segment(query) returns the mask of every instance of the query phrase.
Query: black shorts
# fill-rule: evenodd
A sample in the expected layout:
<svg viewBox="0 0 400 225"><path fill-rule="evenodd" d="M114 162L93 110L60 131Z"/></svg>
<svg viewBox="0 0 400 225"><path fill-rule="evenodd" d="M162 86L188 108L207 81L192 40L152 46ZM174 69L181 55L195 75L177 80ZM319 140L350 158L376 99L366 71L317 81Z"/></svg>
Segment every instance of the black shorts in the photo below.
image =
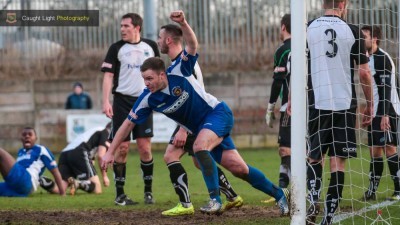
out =
<svg viewBox="0 0 400 225"><path fill-rule="evenodd" d="M356 146L355 124L356 122L356 109L336 111L327 110L309 109L309 121L308 123L309 135L308 156L313 159L321 159L323 154L326 154L329 148L328 156L335 156L345 158L357 157Z"/></svg>
<svg viewBox="0 0 400 225"><path fill-rule="evenodd" d="M381 146L390 145L397 146L398 140L397 132L398 120L397 116L390 116L389 118L390 128L391 126L390 131L386 132L382 131L380 127L381 120L382 116L377 115L374 119L373 117L372 123L368 128L368 146ZM372 128L372 133L371 131Z"/></svg>
<svg viewBox="0 0 400 225"><path fill-rule="evenodd" d="M116 133L119 128L125 120L135 103L138 98L136 97L127 96L119 94L114 94L113 111L114 114L112 120L112 129L110 133L109 140L113 140ZM126 137L125 141L135 140L136 138L153 137L153 118L151 114L146 121L142 124L137 124L131 132L131 134Z"/></svg>
<svg viewBox="0 0 400 225"><path fill-rule="evenodd" d="M183 148L185 152L187 152L190 156L194 156L193 147L194 141L195 143L196 136L192 134L188 134L185 144ZM174 131L170 139L170 140L169 144L173 144L172 143L176 134L179 130L180 127L178 126Z"/></svg>
<svg viewBox="0 0 400 225"><path fill-rule="evenodd" d="M291 146L291 128L290 130L291 124L291 117L286 112L281 112L280 122L279 133L278 139L279 147L286 147L290 148Z"/></svg>
<svg viewBox="0 0 400 225"><path fill-rule="evenodd" d="M88 151L83 151L78 148L70 151L65 151L60 154L58 166L60 172L63 180L68 180L69 176L80 180L87 180L97 174L96 170L91 160L88 155Z"/></svg>

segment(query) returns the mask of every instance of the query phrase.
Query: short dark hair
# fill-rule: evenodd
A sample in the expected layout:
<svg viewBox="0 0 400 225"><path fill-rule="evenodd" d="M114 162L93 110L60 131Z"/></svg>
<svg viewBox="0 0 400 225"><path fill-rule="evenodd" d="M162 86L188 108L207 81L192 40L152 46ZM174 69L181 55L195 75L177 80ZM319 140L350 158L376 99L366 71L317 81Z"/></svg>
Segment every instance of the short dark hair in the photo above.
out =
<svg viewBox="0 0 400 225"><path fill-rule="evenodd" d="M281 22L281 26L283 25L285 26L288 33L290 34L291 32L291 14L286 14L282 17Z"/></svg>
<svg viewBox="0 0 400 225"><path fill-rule="evenodd" d="M24 130L32 130L35 134L36 136L36 130L32 127L27 126L22 129Z"/></svg>
<svg viewBox="0 0 400 225"><path fill-rule="evenodd" d="M134 26L140 26L140 30L138 31L141 31L143 22L143 20L141 16L135 13L128 13L124 15L123 14L122 19L125 19L130 18L133 25Z"/></svg>
<svg viewBox="0 0 400 225"><path fill-rule="evenodd" d="M183 37L183 33L181 28L177 25L173 24L169 24L162 26L159 30L164 29L167 34L169 34L174 41L175 43L182 42Z"/></svg>
<svg viewBox="0 0 400 225"><path fill-rule="evenodd" d="M380 27L376 25L365 25L360 29L362 30L366 30L370 32L371 38L377 38L377 45L379 46L380 41L382 38L382 32Z"/></svg>
<svg viewBox="0 0 400 225"><path fill-rule="evenodd" d="M334 9L338 8L339 4L344 2L347 3L347 0L324 0L324 5L325 9Z"/></svg>
<svg viewBox="0 0 400 225"><path fill-rule="evenodd" d="M160 58L156 57L152 57L145 60L140 68L141 72L144 72L148 70L152 70L157 72L159 73L165 71L165 63Z"/></svg>

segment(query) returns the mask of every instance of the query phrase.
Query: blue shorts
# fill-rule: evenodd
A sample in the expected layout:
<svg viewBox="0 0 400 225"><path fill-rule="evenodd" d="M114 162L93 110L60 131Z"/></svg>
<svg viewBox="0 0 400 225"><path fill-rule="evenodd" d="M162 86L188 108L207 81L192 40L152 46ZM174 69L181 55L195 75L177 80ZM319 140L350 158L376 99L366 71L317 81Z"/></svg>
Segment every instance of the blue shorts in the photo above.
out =
<svg viewBox="0 0 400 225"><path fill-rule="evenodd" d="M218 164L222 163L221 162L222 156L223 151L226 150L235 150L236 148L231 137L229 136L228 136L224 138L223 141L210 152L211 155Z"/></svg>
<svg viewBox="0 0 400 225"><path fill-rule="evenodd" d="M0 183L0 196L17 197L25 197L29 195L30 194L33 187L32 185L31 176L24 167L23 167L17 163L15 163L13 167L11 169L9 173L5 178L5 182Z"/></svg>
<svg viewBox="0 0 400 225"><path fill-rule="evenodd" d="M234 121L232 112L228 106L224 102L220 102L214 109L214 110L207 115L202 126L201 126L199 130L204 129L208 129L213 131L219 137L228 137L233 127Z"/></svg>

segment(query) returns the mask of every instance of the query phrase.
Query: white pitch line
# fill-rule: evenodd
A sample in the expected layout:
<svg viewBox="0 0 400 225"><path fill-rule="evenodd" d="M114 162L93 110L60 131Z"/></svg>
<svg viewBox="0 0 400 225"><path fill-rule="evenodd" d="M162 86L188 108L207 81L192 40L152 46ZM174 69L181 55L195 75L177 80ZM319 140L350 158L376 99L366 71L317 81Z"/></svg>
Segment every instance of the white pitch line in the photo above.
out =
<svg viewBox="0 0 400 225"><path fill-rule="evenodd" d="M356 215L360 215L373 210L377 209L381 207L385 207L393 204L397 202L398 201L386 201L373 205L363 208L358 211L349 213L344 213L336 215L333 220L333 223L338 223L344 220L354 216Z"/></svg>

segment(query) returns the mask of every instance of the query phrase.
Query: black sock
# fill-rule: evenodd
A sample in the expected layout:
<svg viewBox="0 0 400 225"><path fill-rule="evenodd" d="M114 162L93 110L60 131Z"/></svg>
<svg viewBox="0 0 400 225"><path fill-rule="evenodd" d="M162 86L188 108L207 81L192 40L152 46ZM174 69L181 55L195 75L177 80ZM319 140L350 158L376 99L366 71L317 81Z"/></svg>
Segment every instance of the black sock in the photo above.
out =
<svg viewBox="0 0 400 225"><path fill-rule="evenodd" d="M141 168L143 176L144 184L144 192L152 192L152 188L153 172L153 168L154 164L153 163L153 159L152 159L148 162L141 161Z"/></svg>
<svg viewBox="0 0 400 225"><path fill-rule="evenodd" d="M52 193L53 190L55 186L56 185L54 181L47 177L43 176L42 175L39 179L39 183L41 187L50 193Z"/></svg>
<svg viewBox="0 0 400 225"><path fill-rule="evenodd" d="M170 178L171 182L173 185L176 193L179 197L180 202L184 204L184 203L189 204L191 203L190 197L188 189L188 182L187 175L185 170L179 161L175 161L168 164L167 165L168 168L170 173Z"/></svg>
<svg viewBox="0 0 400 225"><path fill-rule="evenodd" d="M230 183L226 177L223 171L218 167L217 166L219 181L220 191L225 194L227 199L233 199L238 196L236 192L235 192L230 184Z"/></svg>
<svg viewBox="0 0 400 225"><path fill-rule="evenodd" d="M318 163L312 163L308 164L307 169L307 181L308 195L308 199L313 203L318 201L320 196L322 181L322 166L320 162Z"/></svg>
<svg viewBox="0 0 400 225"><path fill-rule="evenodd" d="M395 191L396 194L400 194L400 183L399 176L400 172L399 163L399 157L397 153L387 158L389 170L390 170L391 177L394 183L394 187Z"/></svg>
<svg viewBox="0 0 400 225"><path fill-rule="evenodd" d="M117 197L124 193L124 188L126 176L126 163L120 163L114 162L113 166L115 183L116 191L116 195Z"/></svg>
<svg viewBox="0 0 400 225"><path fill-rule="evenodd" d="M79 186L78 188L85 191L89 193L93 192L95 188L95 184L89 180L86 180L82 181L78 181Z"/></svg>
<svg viewBox="0 0 400 225"><path fill-rule="evenodd" d="M368 189L368 193L369 195L374 194L377 190L383 171L384 164L383 163L383 158L381 157L377 157L375 158L371 158L370 167L369 179L370 183Z"/></svg>
<svg viewBox="0 0 400 225"><path fill-rule="evenodd" d="M289 184L290 178L290 168L291 160L290 156L283 156L285 157L281 157L280 171L279 178L279 187L283 188L287 188Z"/></svg>
<svg viewBox="0 0 400 225"><path fill-rule="evenodd" d="M335 172L331 173L331 178L326 197L325 209L323 222L325 222L321 224L331 224L334 216L334 214L338 207L342 194L344 183L344 172L340 171Z"/></svg>

